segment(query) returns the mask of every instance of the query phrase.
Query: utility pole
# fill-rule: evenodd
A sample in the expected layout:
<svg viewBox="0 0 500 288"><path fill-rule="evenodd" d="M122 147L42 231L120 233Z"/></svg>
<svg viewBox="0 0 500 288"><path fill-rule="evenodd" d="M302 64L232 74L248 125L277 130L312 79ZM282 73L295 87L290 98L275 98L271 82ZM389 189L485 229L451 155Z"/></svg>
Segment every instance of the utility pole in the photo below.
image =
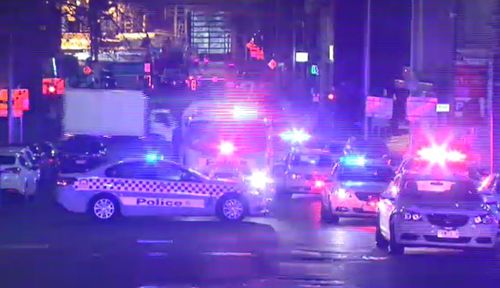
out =
<svg viewBox="0 0 500 288"><path fill-rule="evenodd" d="M15 118L13 106L14 92L15 87L14 76L14 37L11 31L9 34L9 46L8 70L8 83L9 81L8 90L8 99L7 104L8 110L7 114L8 120L8 144L15 144Z"/></svg>
<svg viewBox="0 0 500 288"><path fill-rule="evenodd" d="M364 35L364 70L363 81L364 115L364 123L363 127L364 137L366 140L368 137L371 124L371 119L368 119L367 114L367 110L366 101L370 93L371 62L371 10L372 5L371 0L367 0L366 11L366 19Z"/></svg>
<svg viewBox="0 0 500 288"><path fill-rule="evenodd" d="M495 33L493 49L493 85L492 102L490 114L490 121L491 133L490 137L491 145L491 150L490 165L492 172L500 172L500 4L497 4L493 17L493 25Z"/></svg>

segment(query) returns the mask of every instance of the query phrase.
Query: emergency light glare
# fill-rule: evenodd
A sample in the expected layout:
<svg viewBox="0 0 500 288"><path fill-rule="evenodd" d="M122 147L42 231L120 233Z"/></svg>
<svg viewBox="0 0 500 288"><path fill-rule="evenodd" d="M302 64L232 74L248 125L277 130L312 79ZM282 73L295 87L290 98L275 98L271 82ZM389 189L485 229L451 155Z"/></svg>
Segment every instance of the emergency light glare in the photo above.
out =
<svg viewBox="0 0 500 288"><path fill-rule="evenodd" d="M453 150L447 150L445 146L433 146L428 148L424 148L418 151L418 155L421 159L429 162L432 164L437 164L444 165L448 162L462 162L468 157L464 154L459 151Z"/></svg>
<svg viewBox="0 0 500 288"><path fill-rule="evenodd" d="M294 143L302 143L307 141L311 139L311 135L301 129L291 129L293 130L286 131L280 134L280 138L284 141Z"/></svg>
<svg viewBox="0 0 500 288"><path fill-rule="evenodd" d="M220 143L219 147L219 151L221 155L229 156L233 154L235 151L235 147L233 143L224 141Z"/></svg>
<svg viewBox="0 0 500 288"><path fill-rule="evenodd" d="M325 186L325 182L321 180L316 180L314 183L314 188L319 189L324 188Z"/></svg>
<svg viewBox="0 0 500 288"><path fill-rule="evenodd" d="M361 156L347 156L349 157L345 157L341 160L345 165L352 166L362 166L366 165L367 159Z"/></svg>
<svg viewBox="0 0 500 288"><path fill-rule="evenodd" d="M145 158L147 163L155 163L161 160L163 160L163 156L156 153L148 153Z"/></svg>
<svg viewBox="0 0 500 288"><path fill-rule="evenodd" d="M263 171L256 171L252 173L250 177L248 177L248 180L251 186L256 189L265 189L267 185L273 182L271 178L269 178L267 174Z"/></svg>
<svg viewBox="0 0 500 288"><path fill-rule="evenodd" d="M257 118L257 111L256 111L252 109L243 107L235 106L233 109L232 113L234 118L237 119L253 119Z"/></svg>

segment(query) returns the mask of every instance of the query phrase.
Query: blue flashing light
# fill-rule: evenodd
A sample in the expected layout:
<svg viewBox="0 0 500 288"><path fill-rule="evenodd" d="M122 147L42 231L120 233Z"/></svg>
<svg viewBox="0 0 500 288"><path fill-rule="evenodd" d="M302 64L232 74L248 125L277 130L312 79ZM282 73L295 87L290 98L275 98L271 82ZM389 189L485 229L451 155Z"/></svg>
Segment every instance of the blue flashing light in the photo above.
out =
<svg viewBox="0 0 500 288"><path fill-rule="evenodd" d="M341 162L345 165L350 166L365 166L367 162L366 158L362 156L349 156L341 158Z"/></svg>
<svg viewBox="0 0 500 288"><path fill-rule="evenodd" d="M280 134L280 138L285 142L298 143L298 144L306 142L311 139L311 135L301 129L291 129L293 130L286 131Z"/></svg>
<svg viewBox="0 0 500 288"><path fill-rule="evenodd" d="M152 164L157 162L163 160L163 156L159 154L153 152L151 153L146 154L146 162Z"/></svg>

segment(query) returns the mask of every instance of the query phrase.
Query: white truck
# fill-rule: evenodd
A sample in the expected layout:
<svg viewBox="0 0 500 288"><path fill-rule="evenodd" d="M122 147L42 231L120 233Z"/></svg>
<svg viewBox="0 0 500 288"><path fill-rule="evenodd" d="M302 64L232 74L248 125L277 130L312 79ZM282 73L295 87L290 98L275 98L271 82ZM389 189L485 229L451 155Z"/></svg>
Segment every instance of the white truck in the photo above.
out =
<svg viewBox="0 0 500 288"><path fill-rule="evenodd" d="M166 142L171 142L176 125L169 109L149 109L149 98L140 91L132 90L75 89L67 89L64 100L63 131L65 135L79 135L102 136L110 137L117 136L145 137L150 135L162 137Z"/></svg>

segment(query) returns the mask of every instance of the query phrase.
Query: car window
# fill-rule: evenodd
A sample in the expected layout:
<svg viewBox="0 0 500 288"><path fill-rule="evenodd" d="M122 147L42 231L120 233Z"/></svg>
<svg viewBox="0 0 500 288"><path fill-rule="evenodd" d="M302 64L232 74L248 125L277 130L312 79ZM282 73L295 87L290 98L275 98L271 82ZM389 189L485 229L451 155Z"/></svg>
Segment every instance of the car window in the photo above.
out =
<svg viewBox="0 0 500 288"><path fill-rule="evenodd" d="M410 199L414 201L437 202L464 201L481 201L481 198L476 189L474 184L468 181L450 181L434 180L408 180L404 182L401 188L400 197L406 199Z"/></svg>
<svg viewBox="0 0 500 288"><path fill-rule="evenodd" d="M291 165L296 166L310 166L327 167L331 167L335 163L334 159L330 155L314 154L296 154L291 157Z"/></svg>
<svg viewBox="0 0 500 288"><path fill-rule="evenodd" d="M0 165L14 165L16 161L16 158L13 156L8 156L0 155Z"/></svg>
<svg viewBox="0 0 500 288"><path fill-rule="evenodd" d="M355 166L341 166L338 170L338 174L337 178L341 181L350 181L373 182L389 182L394 178L394 173L390 167L382 166L361 166L363 167Z"/></svg>
<svg viewBox="0 0 500 288"><path fill-rule="evenodd" d="M161 163L158 167L156 176L158 180L169 181L179 181L183 180L184 174L188 173L187 171L178 166L170 164L171 163Z"/></svg>
<svg viewBox="0 0 500 288"><path fill-rule="evenodd" d="M105 171L105 175L108 177L119 178L140 178L141 172L142 171L144 167L143 163L138 161L139 162L133 162L121 163L113 166L109 168Z"/></svg>
<svg viewBox="0 0 500 288"><path fill-rule="evenodd" d="M23 155L19 155L18 157L20 165L24 167L29 168L32 166L30 161L24 156Z"/></svg>

